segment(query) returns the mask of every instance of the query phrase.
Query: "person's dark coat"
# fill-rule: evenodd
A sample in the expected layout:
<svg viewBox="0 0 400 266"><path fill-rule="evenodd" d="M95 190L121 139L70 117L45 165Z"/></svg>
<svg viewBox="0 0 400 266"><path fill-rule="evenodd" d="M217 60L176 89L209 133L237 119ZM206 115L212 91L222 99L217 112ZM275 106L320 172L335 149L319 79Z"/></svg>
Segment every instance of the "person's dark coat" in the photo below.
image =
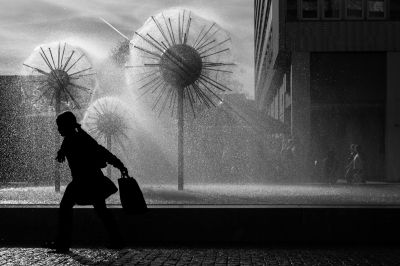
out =
<svg viewBox="0 0 400 266"><path fill-rule="evenodd" d="M124 167L123 166L122 162L115 156L105 148L97 143L91 136L81 129L79 128L76 134L71 135L64 138L61 148L58 153L60 157L64 155L68 162L71 171L72 181L65 190L73 194L77 204L86 205L92 204L98 200L103 200L105 199L118 190L114 183L102 173L101 168L106 167L108 163L118 168Z"/></svg>

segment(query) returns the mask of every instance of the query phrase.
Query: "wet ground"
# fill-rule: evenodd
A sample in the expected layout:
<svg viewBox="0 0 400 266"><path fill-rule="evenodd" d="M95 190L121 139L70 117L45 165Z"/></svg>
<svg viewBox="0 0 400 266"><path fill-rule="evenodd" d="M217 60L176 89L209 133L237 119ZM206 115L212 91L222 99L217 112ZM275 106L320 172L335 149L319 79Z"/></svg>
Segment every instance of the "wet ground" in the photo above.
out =
<svg viewBox="0 0 400 266"><path fill-rule="evenodd" d="M277 184L265 185L255 184L235 185L229 184L207 185L196 185L192 184L186 185L184 191L178 191L175 185L143 185L142 187L147 204L188 204L192 205L201 204L231 204L294 205L377 205L381 206L392 205L400 205L400 184L376 183L369 182L366 184L356 184L350 185L343 183L333 185L323 184L299 184L295 185L283 184ZM58 204L63 194L54 192L54 187L49 186L45 187L19 186L4 186L0 188L0 204ZM117 192L107 200L109 204L119 204L119 196ZM62 192L66 187L62 187Z"/></svg>
<svg viewBox="0 0 400 266"><path fill-rule="evenodd" d="M118 251L103 249L72 249L69 254L48 254L48 249L36 248L0 248L0 265L77 265L199 265L272 265L281 266L304 265L308 266L319 265L327 266L332 265L371 265L375 266L382 265L400 265L400 248L360 248L356 247L346 248L232 248L129 248Z"/></svg>

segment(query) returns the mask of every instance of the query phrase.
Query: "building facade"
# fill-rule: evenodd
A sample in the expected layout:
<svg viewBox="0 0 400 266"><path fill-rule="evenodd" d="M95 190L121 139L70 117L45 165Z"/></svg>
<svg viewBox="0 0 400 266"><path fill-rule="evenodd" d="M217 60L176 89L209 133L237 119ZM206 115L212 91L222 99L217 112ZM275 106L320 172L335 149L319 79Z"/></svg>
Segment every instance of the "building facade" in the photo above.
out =
<svg viewBox="0 0 400 266"><path fill-rule="evenodd" d="M397 158L400 158L400 75L396 72L400 71L400 1L376 0L255 0L255 71L256 97L258 108L289 125L297 146L298 164L302 166L302 177L306 180L312 179L314 162L322 159L329 150L334 150L341 164L341 173L343 175L346 155L352 143L359 144L364 154L367 179L385 181L400 181L400 165Z"/></svg>

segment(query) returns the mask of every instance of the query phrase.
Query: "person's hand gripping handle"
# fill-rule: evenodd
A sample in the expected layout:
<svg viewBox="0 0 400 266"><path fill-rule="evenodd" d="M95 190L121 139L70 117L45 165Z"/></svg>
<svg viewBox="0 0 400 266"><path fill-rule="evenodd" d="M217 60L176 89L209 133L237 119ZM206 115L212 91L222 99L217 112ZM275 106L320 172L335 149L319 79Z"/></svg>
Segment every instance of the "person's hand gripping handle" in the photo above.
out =
<svg viewBox="0 0 400 266"><path fill-rule="evenodd" d="M123 166L119 169L121 172L121 177L127 177L130 175L128 173L128 169L124 166Z"/></svg>

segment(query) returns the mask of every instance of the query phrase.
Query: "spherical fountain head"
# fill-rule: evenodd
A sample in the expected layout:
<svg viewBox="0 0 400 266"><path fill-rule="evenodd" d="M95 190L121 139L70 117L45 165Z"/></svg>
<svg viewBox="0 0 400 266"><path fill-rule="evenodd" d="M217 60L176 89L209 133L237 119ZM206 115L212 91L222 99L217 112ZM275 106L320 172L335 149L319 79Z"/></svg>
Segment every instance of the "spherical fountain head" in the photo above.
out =
<svg viewBox="0 0 400 266"><path fill-rule="evenodd" d="M202 68L202 61L199 53L192 47L188 45L184 44L177 44L167 49L162 55L159 62L160 66L161 73L164 80L169 84L177 88L183 88L193 84L197 81L201 74Z"/></svg>
<svg viewBox="0 0 400 266"><path fill-rule="evenodd" d="M25 100L34 110L41 111L45 109L54 108L57 112L57 109L61 111L66 110L77 109L82 111L90 101L96 84L96 80L89 60L80 48L61 42L53 42L55 43L44 44L36 47L32 53L23 64L24 66L24 72L29 78L31 85L24 92Z"/></svg>
<svg viewBox="0 0 400 266"><path fill-rule="evenodd" d="M141 28L137 30L131 42L130 59L125 66L130 69L127 80L135 89L138 99L148 95L152 103L152 109L160 114L167 109L173 118L177 113L180 94L183 98L184 112L189 111L194 115L207 108L218 106L222 94L231 92L230 83L234 65L231 52L231 39L228 33L215 23L199 17L189 10L179 8L164 11L149 18Z"/></svg>
<svg viewBox="0 0 400 266"><path fill-rule="evenodd" d="M131 127L131 119L130 110L123 101L118 98L112 97L103 97L93 102L86 112L82 122L83 128L97 140L107 143L109 140L116 141L121 145L124 141L128 139L127 133Z"/></svg>
<svg viewBox="0 0 400 266"><path fill-rule="evenodd" d="M120 131L124 130L126 126L125 125L121 117L115 113L110 112L108 113L102 113L98 118L96 122L97 129L101 132L106 136L110 136L110 137L119 135L121 133Z"/></svg>

